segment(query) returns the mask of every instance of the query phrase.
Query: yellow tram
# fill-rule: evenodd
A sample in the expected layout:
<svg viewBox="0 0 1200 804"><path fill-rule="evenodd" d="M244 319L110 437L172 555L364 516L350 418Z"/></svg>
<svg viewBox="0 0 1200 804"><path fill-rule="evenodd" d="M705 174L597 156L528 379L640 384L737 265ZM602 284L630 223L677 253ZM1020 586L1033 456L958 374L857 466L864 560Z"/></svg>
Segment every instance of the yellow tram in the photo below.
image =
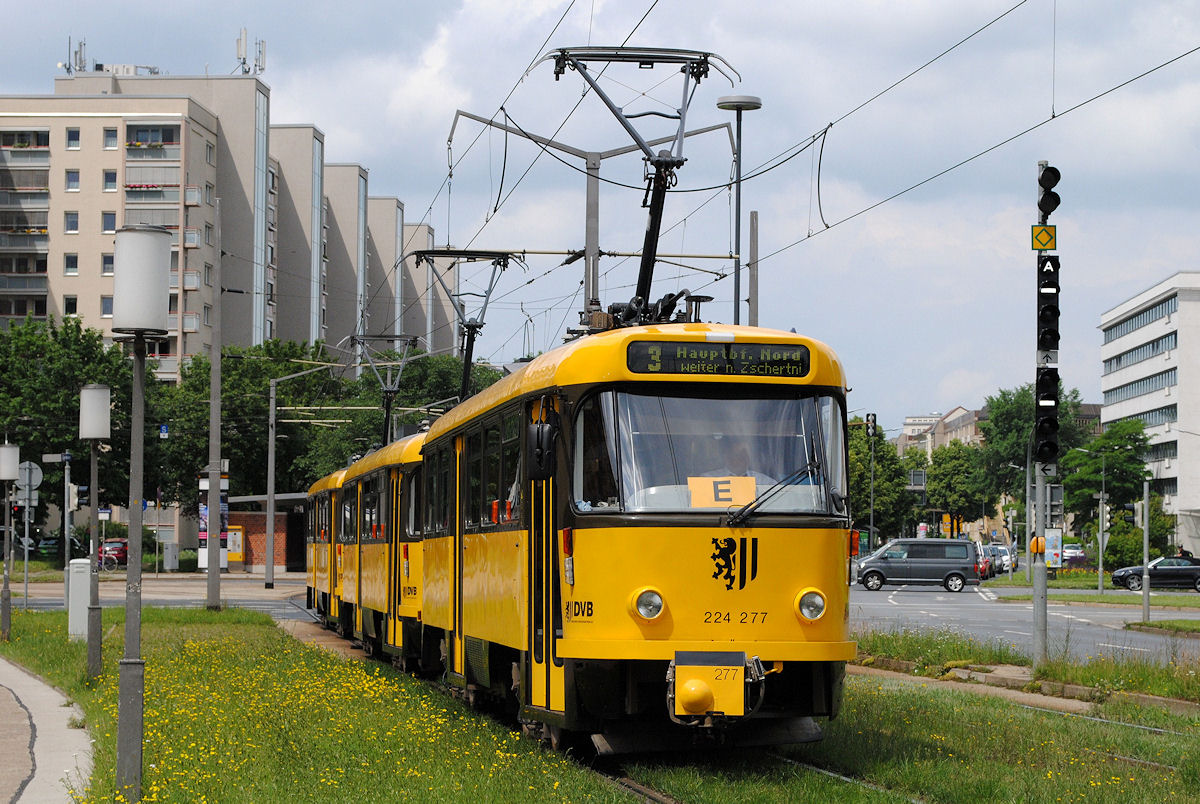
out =
<svg viewBox="0 0 1200 804"><path fill-rule="evenodd" d="M507 700L528 729L555 742L588 735L601 753L663 748L706 737L732 744L772 744L820 739L815 717L835 717L841 701L845 662L856 654L848 633L849 529L846 470L845 375L835 353L821 342L780 331L712 324L683 323L627 327L580 338L549 352L443 415L426 434L393 444L349 467L341 481L342 588L334 623L408 667L439 670L469 697Z"/></svg>
<svg viewBox="0 0 1200 804"><path fill-rule="evenodd" d="M339 566L335 534L337 522L334 512L338 509L341 482L345 472L343 468L315 482L308 491L306 548L307 556L307 601L309 609L315 609L324 623L332 622L337 613L338 598L340 594Z"/></svg>

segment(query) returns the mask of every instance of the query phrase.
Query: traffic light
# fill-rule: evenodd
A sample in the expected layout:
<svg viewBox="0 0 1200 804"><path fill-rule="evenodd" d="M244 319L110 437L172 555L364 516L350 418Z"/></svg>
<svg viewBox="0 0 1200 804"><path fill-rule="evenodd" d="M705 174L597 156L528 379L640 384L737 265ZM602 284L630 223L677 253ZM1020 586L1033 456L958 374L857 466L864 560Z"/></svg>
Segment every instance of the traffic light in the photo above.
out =
<svg viewBox="0 0 1200 804"><path fill-rule="evenodd" d="M1136 511L1136 507L1134 503L1129 503L1122 505L1125 512L1123 515L1123 520L1130 525L1135 525L1137 518Z"/></svg>
<svg viewBox="0 0 1200 804"><path fill-rule="evenodd" d="M73 511L79 509L79 491L80 487L76 484L69 484L68 505L68 509Z"/></svg>
<svg viewBox="0 0 1200 804"><path fill-rule="evenodd" d="M1105 503L1100 503L1100 517L1102 521L1102 530L1106 532L1111 529L1111 507Z"/></svg>
<svg viewBox="0 0 1200 804"><path fill-rule="evenodd" d="M1039 254L1037 261L1038 283L1037 312L1037 349L1043 351L1050 351L1059 349L1059 294L1060 288L1059 281L1060 261L1058 256Z"/></svg>
<svg viewBox="0 0 1200 804"><path fill-rule="evenodd" d="M876 414L872 413L866 414L866 434L868 438L874 438L876 433Z"/></svg>
<svg viewBox="0 0 1200 804"><path fill-rule="evenodd" d="M1039 163L1038 183L1039 187L1038 207L1040 214L1039 223L1045 225L1051 213L1057 209L1061 201L1060 196L1052 190L1060 182L1061 174L1057 168L1044 163Z"/></svg>
<svg viewBox="0 0 1200 804"><path fill-rule="evenodd" d="M1034 456L1040 463L1054 463L1058 454L1058 434L1059 428L1057 404L1058 396L1059 376L1057 368L1043 366L1038 368L1035 389L1035 399Z"/></svg>

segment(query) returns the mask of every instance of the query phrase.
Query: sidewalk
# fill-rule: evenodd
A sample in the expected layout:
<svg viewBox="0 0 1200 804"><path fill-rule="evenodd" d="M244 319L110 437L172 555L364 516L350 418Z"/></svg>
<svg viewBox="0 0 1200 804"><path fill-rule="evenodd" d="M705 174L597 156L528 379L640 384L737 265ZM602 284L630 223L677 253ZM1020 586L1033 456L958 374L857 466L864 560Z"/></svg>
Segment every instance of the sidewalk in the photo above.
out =
<svg viewBox="0 0 1200 804"><path fill-rule="evenodd" d="M70 727L69 722L72 717L81 718L81 713L76 706L69 706L61 693L6 659L0 658L0 758L0 801L42 803L71 802L70 789L83 790L91 774L91 742L85 729Z"/></svg>

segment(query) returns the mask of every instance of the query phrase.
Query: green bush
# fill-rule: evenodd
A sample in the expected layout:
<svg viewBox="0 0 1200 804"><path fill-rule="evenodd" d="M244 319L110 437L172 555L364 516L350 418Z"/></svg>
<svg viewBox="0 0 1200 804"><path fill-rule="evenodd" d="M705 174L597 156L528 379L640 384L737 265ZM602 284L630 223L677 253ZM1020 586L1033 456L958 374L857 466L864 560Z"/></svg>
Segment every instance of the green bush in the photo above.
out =
<svg viewBox="0 0 1200 804"><path fill-rule="evenodd" d="M1143 538L1140 531L1126 530L1120 530L1109 534L1105 554L1105 568L1114 570L1123 567L1141 565L1143 558ZM1152 545L1150 549L1150 559L1157 557L1162 553Z"/></svg>

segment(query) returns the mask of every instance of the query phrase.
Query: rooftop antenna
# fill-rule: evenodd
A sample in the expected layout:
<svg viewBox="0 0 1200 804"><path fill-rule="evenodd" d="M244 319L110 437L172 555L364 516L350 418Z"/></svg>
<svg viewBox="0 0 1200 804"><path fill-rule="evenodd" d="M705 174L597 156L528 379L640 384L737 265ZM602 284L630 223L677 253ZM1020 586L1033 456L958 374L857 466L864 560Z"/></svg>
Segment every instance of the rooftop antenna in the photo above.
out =
<svg viewBox="0 0 1200 804"><path fill-rule="evenodd" d="M687 110L696 87L714 69L735 85L730 73L739 74L718 54L690 50L625 47L574 47L555 49L537 61L554 61L554 75L556 81L569 69L578 73L609 109L644 154L647 189L642 205L650 209L635 294L628 303L611 305L609 311L620 324L631 324L668 320L682 294L668 294L655 304L648 303L656 258L666 192L676 181L676 172L686 161L683 155ZM632 63L643 69L651 69L658 63L676 65L683 76L682 102L673 114L652 111L628 114L608 97L589 71L586 62ZM655 151L632 124L632 119L650 115L678 120L677 133L670 139L671 148Z"/></svg>
<svg viewBox="0 0 1200 804"><path fill-rule="evenodd" d="M256 39L256 53L253 71L255 75L263 73L266 68L266 39L260 40Z"/></svg>
<svg viewBox="0 0 1200 804"><path fill-rule="evenodd" d="M72 41L70 35L68 38L68 58L66 62L61 61L57 63L57 67L64 70L69 77L73 74L73 66L70 61L71 57L71 49Z"/></svg>
<svg viewBox="0 0 1200 804"><path fill-rule="evenodd" d="M250 68L247 62L247 31L244 27L240 30L240 34L236 42L238 66L234 68L244 74L250 74Z"/></svg>
<svg viewBox="0 0 1200 804"><path fill-rule="evenodd" d="M87 72L86 49L86 39L81 39L74 52L74 71Z"/></svg>

